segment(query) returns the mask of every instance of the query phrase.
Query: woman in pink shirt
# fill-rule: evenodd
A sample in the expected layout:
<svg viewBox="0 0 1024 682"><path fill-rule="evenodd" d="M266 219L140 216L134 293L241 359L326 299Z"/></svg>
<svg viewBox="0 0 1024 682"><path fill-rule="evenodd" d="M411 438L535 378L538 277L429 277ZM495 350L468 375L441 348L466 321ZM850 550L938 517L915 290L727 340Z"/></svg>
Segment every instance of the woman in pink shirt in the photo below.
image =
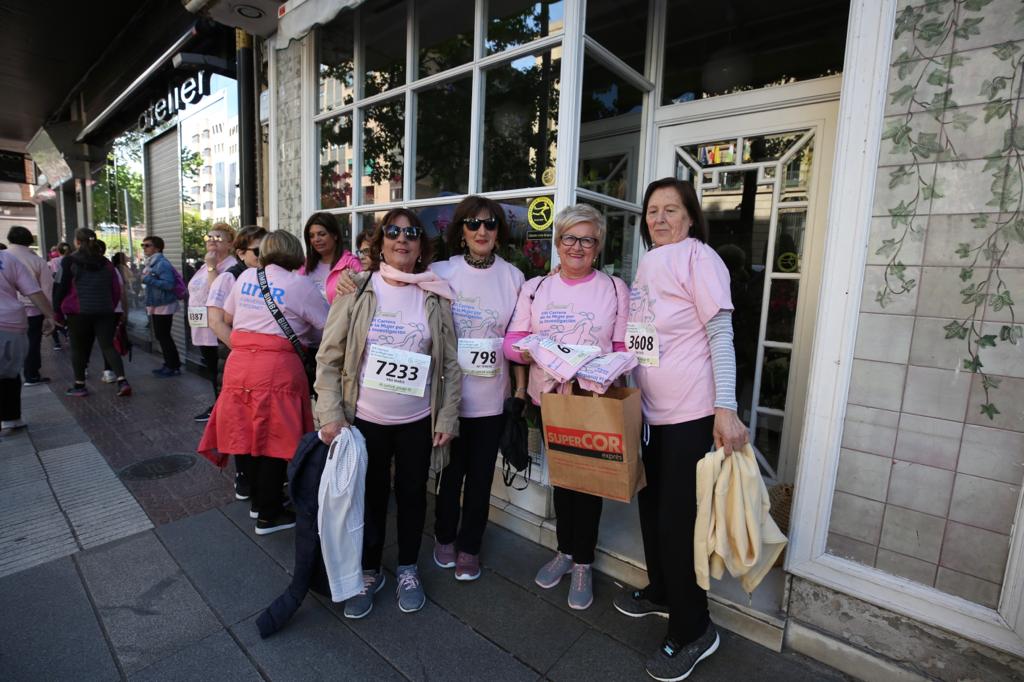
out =
<svg viewBox="0 0 1024 682"><path fill-rule="evenodd" d="M224 468L230 455L251 455L248 474L253 502L258 514L255 533L264 535L295 526L295 514L283 508L282 487L285 481L287 465L303 435L313 430L308 381L300 356L269 308L259 283L259 274L265 274L270 297L304 349L319 343L329 307L308 278L295 272L303 260L302 244L296 237L284 231L275 231L265 236L260 247L259 268L250 268L240 274L223 306L226 321L234 327L230 338L232 351L226 363L223 384L197 451L219 466Z"/></svg>
<svg viewBox="0 0 1024 682"><path fill-rule="evenodd" d="M509 241L509 229L501 206L493 200L478 196L468 196L456 206L446 237L449 252L455 254L446 261L434 263L430 269L447 281L453 292L452 310L459 349L458 358L463 377L459 435L453 442L450 462L442 474L436 504L434 562L442 568L455 568L455 579L463 581L475 580L481 576L479 553L490 505L490 491L503 423L504 400L510 395L510 371L501 349L504 333L513 313L524 278L520 270L497 255L497 250ZM526 398L526 367L514 365L516 396Z"/></svg>
<svg viewBox="0 0 1024 682"><path fill-rule="evenodd" d="M680 679L718 648L719 637L709 618L705 592L697 585L694 571L693 541L696 512L696 464L711 447L724 447L727 454L747 443L747 430L737 416L729 270L708 243L708 227L695 192L690 183L666 177L647 186L641 234L649 250L641 259L631 292L627 344L641 362L634 375L641 392L645 424L642 448L647 486L637 494L649 583L644 589L618 594L613 603L620 612L635 618L654 614L669 618L666 639L647 661L647 672L656 679Z"/></svg>
<svg viewBox="0 0 1024 682"><path fill-rule="evenodd" d="M334 284L339 274L346 269L357 273L363 269L359 259L346 249L342 233L336 218L332 213L318 212L310 216L304 228L304 238L306 250L306 257L304 265L300 272L309 276L323 296L331 303L334 297Z"/></svg>
<svg viewBox="0 0 1024 682"><path fill-rule="evenodd" d="M559 273L531 279L522 288L514 315L504 341L504 353L511 361L530 363L529 394L534 404L539 404L545 371L533 362L528 353L519 353L513 347L514 343L529 334L544 335L564 345L595 346L603 353L622 350L628 309L628 286L620 279L594 269L603 245L606 231L604 216L590 205L578 204L564 209L554 218L554 234L560 265ZM554 486L554 499L558 550L554 558L540 569L536 577L537 584L545 588L554 588L565 574L572 574L568 605L579 610L588 608L593 601L591 567L594 559L603 498Z"/></svg>

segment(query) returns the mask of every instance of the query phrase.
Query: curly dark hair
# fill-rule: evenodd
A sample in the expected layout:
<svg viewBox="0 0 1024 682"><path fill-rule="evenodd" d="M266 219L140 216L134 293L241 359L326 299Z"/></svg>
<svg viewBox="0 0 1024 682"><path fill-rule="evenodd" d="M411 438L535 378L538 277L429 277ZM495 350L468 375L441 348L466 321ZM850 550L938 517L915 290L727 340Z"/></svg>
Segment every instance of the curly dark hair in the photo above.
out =
<svg viewBox="0 0 1024 682"><path fill-rule="evenodd" d="M425 271L432 261L433 255L433 243L427 234L424 226L418 215L412 210L405 208L396 208L387 212L373 230L370 240L371 260L370 271L378 271L382 260L382 247L384 238L383 227L393 223L396 218L403 216L408 220L411 226L419 227L422 232L419 240L420 248L420 256L414 267L414 272L419 273Z"/></svg>
<svg viewBox="0 0 1024 682"><path fill-rule="evenodd" d="M497 236L496 249L501 248L509 243L509 228L504 211L499 203L491 199L476 195L470 195L465 198L455 207L452 219L446 230L445 241L449 255L464 253L466 249L462 243L463 237L463 222L468 219L474 218L481 210L487 210L493 218L497 220Z"/></svg>

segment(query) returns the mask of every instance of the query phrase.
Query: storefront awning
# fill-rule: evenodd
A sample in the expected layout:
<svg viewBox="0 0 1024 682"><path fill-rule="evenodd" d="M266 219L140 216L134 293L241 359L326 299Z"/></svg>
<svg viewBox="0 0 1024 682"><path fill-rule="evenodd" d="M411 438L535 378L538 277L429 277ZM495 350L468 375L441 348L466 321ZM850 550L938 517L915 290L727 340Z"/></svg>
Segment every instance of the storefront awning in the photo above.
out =
<svg viewBox="0 0 1024 682"><path fill-rule="evenodd" d="M315 26L324 24L330 21L342 11L346 9L351 9L361 4L365 0L291 0L281 5L278 14L278 25L277 32L267 40L276 49L285 49L292 40L302 38Z"/></svg>

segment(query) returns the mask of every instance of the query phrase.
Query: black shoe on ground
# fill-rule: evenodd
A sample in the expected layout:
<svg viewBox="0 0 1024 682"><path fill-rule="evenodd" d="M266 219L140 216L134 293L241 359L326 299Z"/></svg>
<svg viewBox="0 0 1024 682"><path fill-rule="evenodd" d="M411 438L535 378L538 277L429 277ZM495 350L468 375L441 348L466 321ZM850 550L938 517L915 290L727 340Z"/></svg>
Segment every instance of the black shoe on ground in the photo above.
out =
<svg viewBox="0 0 1024 682"><path fill-rule="evenodd" d="M250 483L245 475L240 473L236 473L234 484L234 489L236 500L248 500L251 495L251 487Z"/></svg>
<svg viewBox="0 0 1024 682"><path fill-rule="evenodd" d="M254 502L250 503L249 517L254 520L259 518L258 508L256 506Z"/></svg>
<svg viewBox="0 0 1024 682"><path fill-rule="evenodd" d="M262 518L257 519L255 531L256 535L266 535L292 528L296 525L296 518L294 513L287 510L283 510L272 519L266 520Z"/></svg>
<svg viewBox="0 0 1024 682"><path fill-rule="evenodd" d="M662 604L648 598L647 590L635 590L630 592L622 591L613 599L613 606L622 614L636 618L653 615L668 618L669 614L667 605Z"/></svg>
<svg viewBox="0 0 1024 682"><path fill-rule="evenodd" d="M713 624L709 624L704 634L696 640L680 647L670 638L666 638L663 644L646 663L645 668L649 676L661 682L676 682L687 678L699 662L712 655L720 645L720 638Z"/></svg>
<svg viewBox="0 0 1024 682"><path fill-rule="evenodd" d="M49 377L39 377L35 378L26 378L23 383L23 386L27 387L49 383L51 381Z"/></svg>
<svg viewBox="0 0 1024 682"><path fill-rule="evenodd" d="M193 418L195 422L206 422L209 420L213 407L211 406L203 412L197 415Z"/></svg>

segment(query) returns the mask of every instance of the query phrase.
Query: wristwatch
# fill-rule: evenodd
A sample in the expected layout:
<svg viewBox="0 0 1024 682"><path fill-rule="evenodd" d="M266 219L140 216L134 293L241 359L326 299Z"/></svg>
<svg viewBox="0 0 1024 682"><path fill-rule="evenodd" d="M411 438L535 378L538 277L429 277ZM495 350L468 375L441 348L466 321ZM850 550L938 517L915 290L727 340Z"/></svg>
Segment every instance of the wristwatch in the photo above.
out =
<svg viewBox="0 0 1024 682"><path fill-rule="evenodd" d="M207 266L206 270L207 270L208 273L212 273L216 271L216 268L213 266Z"/></svg>

